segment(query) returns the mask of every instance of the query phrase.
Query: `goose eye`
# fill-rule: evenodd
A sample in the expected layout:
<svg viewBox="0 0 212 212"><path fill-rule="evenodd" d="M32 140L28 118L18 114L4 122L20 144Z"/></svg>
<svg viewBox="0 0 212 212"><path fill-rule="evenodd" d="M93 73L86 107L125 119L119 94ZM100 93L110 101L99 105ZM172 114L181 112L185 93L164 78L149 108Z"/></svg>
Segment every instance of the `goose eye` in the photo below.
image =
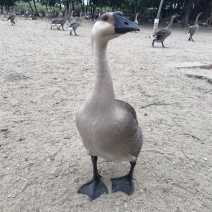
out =
<svg viewBox="0 0 212 212"><path fill-rule="evenodd" d="M108 16L104 16L103 19L105 21L109 20L108 19Z"/></svg>

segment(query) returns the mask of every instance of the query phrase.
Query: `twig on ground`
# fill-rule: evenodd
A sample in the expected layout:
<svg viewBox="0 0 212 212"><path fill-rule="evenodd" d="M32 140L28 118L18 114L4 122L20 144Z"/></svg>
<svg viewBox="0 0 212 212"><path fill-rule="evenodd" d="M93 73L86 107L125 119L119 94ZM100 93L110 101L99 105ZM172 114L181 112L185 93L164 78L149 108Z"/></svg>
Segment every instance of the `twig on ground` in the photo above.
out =
<svg viewBox="0 0 212 212"><path fill-rule="evenodd" d="M180 148L181 150L185 157L186 156L188 159L193 160L185 154L181 146Z"/></svg>
<svg viewBox="0 0 212 212"><path fill-rule="evenodd" d="M171 103L164 103L158 102L154 102L143 106L140 107L143 108L150 106L157 105L171 105Z"/></svg>

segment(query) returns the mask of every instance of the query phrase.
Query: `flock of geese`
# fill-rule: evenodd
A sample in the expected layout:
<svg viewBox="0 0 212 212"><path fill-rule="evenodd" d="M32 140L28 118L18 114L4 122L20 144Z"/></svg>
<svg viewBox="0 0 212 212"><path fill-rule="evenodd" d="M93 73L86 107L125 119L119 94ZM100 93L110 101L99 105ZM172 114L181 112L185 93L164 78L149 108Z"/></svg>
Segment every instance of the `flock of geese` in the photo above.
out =
<svg viewBox="0 0 212 212"><path fill-rule="evenodd" d="M70 30L70 35L72 35L73 30L76 36L77 35L76 32L77 28L80 26L83 19L82 13L80 13L80 17L77 17L72 23L73 17L73 15L74 11L72 11L71 15L68 19L67 17L63 18L56 18L51 21L51 29L56 26L59 31L61 26L64 31L64 27L65 23L69 22L71 23L69 27L66 28L69 30ZM175 18L179 16L180 15L174 14L176 15L172 15L169 23L165 29L159 31L155 34L150 36L150 37L152 40L152 45L154 48L154 43L157 42L162 44L162 47L165 47L163 42L170 34L171 36L172 29L172 25ZM185 33L188 35L189 35L189 41L194 41L193 39L193 35L197 32L199 28L198 21L199 17L204 13L200 12L197 16L193 26L190 26L189 31ZM8 21L10 21L13 26L15 23L15 19L16 15L14 14L13 14L9 16ZM138 14L138 12L135 17L135 20L134 22L137 26L138 24L138 19L137 21Z"/></svg>
<svg viewBox="0 0 212 212"><path fill-rule="evenodd" d="M162 47L165 47L163 43L166 38L170 35L171 35L172 29L172 25L175 18L179 16L176 14L174 15L172 15L170 21L168 25L165 29L158 31L155 35L151 35L150 37L153 41L152 40L152 45L154 48L154 42L157 42L162 43ZM188 35L189 35L189 39L187 40L192 41L193 41L193 36L198 30L199 29L198 20L200 16L200 15L204 14L201 12L197 15L194 25L190 27L188 32L185 33Z"/></svg>
<svg viewBox="0 0 212 212"><path fill-rule="evenodd" d="M129 172L125 175L121 177L111 179L112 185L112 192L120 191L130 195L134 192L133 172L136 165L136 162L141 150L143 142L143 138L142 131L138 123L136 113L133 107L128 103L121 100L115 99L113 84L111 73L107 58L107 47L110 40L118 37L123 34L134 31L135 32L140 30L136 24L124 17L122 13L118 11L116 12L108 12L101 14L94 24L91 33L93 54L95 63L96 79L93 90L90 93L82 106L77 113L76 124L84 145L88 153L91 157L93 168L93 175L92 180L82 185L77 191L88 196L91 201L99 197L100 195L108 193L108 189L101 179L97 166L98 156L108 161L116 161L118 162L125 161L129 162L131 167ZM154 46L154 42L161 42L163 47L163 42L171 33L171 29L173 21L176 15L172 16L169 24L165 29L158 32L152 36L153 41L152 46ZM190 35L189 40L193 40L192 37L198 28L197 20L201 14L199 14L196 19L195 25L189 30L188 34ZM67 19L62 20L52 21L53 26L62 27L66 20ZM73 22L70 26L75 33L76 28ZM14 24L13 15L8 18Z"/></svg>
<svg viewBox="0 0 212 212"><path fill-rule="evenodd" d="M50 24L51 24L51 29L53 29L53 27L56 27L59 31L61 26L64 31L64 26L66 23L70 23L70 26L66 27L70 30L70 35L72 35L73 30L75 34L77 37L77 35L76 31L79 26L80 26L82 21L85 17L86 16L82 16L82 13L80 13L80 17L77 17L73 22L73 16L74 10L73 12L72 10L71 15L68 19L68 17L60 18L62 17L55 18L52 20ZM11 14L8 18L8 22L11 22L12 26L15 24L15 20L16 16L15 14Z"/></svg>
<svg viewBox="0 0 212 212"><path fill-rule="evenodd" d="M65 23L69 22L71 23L69 27L67 27L70 31L70 35L72 35L73 30L76 36L77 36L76 32L77 28L81 25L81 23L85 16L82 16L82 13L80 13L80 17L77 17L72 23L73 17L73 15L74 11L72 11L70 18L64 17L66 18L56 18L52 20L51 25L51 29L55 26L59 31L61 26L64 31L64 27Z"/></svg>

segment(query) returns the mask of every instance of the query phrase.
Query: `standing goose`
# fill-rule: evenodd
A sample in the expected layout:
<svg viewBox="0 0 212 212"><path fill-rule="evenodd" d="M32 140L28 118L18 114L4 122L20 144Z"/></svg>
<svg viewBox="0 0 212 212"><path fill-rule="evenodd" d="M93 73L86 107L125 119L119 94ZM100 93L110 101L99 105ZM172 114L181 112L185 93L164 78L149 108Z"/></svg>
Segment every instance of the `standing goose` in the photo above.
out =
<svg viewBox="0 0 212 212"><path fill-rule="evenodd" d="M137 25L138 25L138 21L137 18L139 13L137 13L135 17L135 19L134 23Z"/></svg>
<svg viewBox="0 0 212 212"><path fill-rule="evenodd" d="M138 25L138 21L137 18L139 13L137 13L135 17L135 20L134 22L137 26ZM137 31L134 32L137 33Z"/></svg>
<svg viewBox="0 0 212 212"><path fill-rule="evenodd" d="M151 35L150 38L152 38L153 42L152 43L153 48L154 46L154 42L157 42L162 43L162 47L165 47L163 43L166 38L170 35L172 31L172 27L173 21L178 15L172 15L170 21L168 25L165 29L158 31L155 35Z"/></svg>
<svg viewBox="0 0 212 212"><path fill-rule="evenodd" d="M14 23L15 25L15 22L14 21L16 16L17 15L13 14L9 16L8 21L12 23L12 27Z"/></svg>
<svg viewBox="0 0 212 212"><path fill-rule="evenodd" d="M129 195L130 195L134 192L133 171L142 146L143 138L141 129L138 124L135 110L131 105L123 101L115 99L112 79L106 53L107 47L109 40L113 39L125 33L132 31L139 31L139 28L133 23L124 17L121 12L117 11L118 12L108 12L100 15L100 16L95 23L92 30L92 43L96 73L96 81L93 89L82 106L78 111L76 121L77 127L83 142L91 158L93 166L93 177L91 181L83 185L78 189L78 193L87 194L91 201L104 193L109 193L105 185L100 178L97 167L97 159L100 157L108 161L127 161L131 163L131 168L128 174L122 177L111 179L112 183L112 192L121 191Z"/></svg>
<svg viewBox="0 0 212 212"><path fill-rule="evenodd" d="M188 32L185 33L190 36L188 40L190 41L194 41L192 37L193 37L193 35L197 32L199 28L198 21L199 17L204 13L200 12L197 16L195 22L193 26L191 26Z"/></svg>
<svg viewBox="0 0 212 212"><path fill-rule="evenodd" d="M52 20L50 24L51 24L51 30L53 26L56 26L58 29L57 24L57 22L61 20L62 19L56 18Z"/></svg>
<svg viewBox="0 0 212 212"><path fill-rule="evenodd" d="M72 35L72 31L74 31L76 37L77 36L78 36L76 33L77 28L80 26L82 21L85 16L83 17L79 17L72 23L71 23L69 27L67 27L70 31L70 35Z"/></svg>
<svg viewBox="0 0 212 212"><path fill-rule="evenodd" d="M59 31L60 29L61 26L64 31L64 26L67 21L67 18L63 18L61 19L60 19L55 23Z"/></svg>
<svg viewBox="0 0 212 212"><path fill-rule="evenodd" d="M70 25L73 19L74 10L72 10L71 14L68 20L70 23Z"/></svg>

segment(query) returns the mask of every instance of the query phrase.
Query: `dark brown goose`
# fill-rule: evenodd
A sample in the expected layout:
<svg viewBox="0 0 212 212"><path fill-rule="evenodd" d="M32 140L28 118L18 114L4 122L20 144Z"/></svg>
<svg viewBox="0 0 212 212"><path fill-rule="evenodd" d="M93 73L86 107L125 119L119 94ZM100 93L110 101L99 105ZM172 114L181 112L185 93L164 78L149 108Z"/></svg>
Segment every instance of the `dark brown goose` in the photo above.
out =
<svg viewBox="0 0 212 212"><path fill-rule="evenodd" d="M63 19L59 19L55 24L57 27L59 31L60 29L61 26L64 31L64 26L67 21L67 18L61 18Z"/></svg>
<svg viewBox="0 0 212 212"><path fill-rule="evenodd" d="M14 21L16 16L17 15L13 14L8 17L8 21L11 22L12 26L13 26L14 23L15 25L15 21Z"/></svg>
<svg viewBox="0 0 212 212"><path fill-rule="evenodd" d="M72 35L72 31L74 31L76 37L77 36L78 36L76 33L77 28L81 25L81 23L85 16L83 17L78 17L75 21L71 23L69 27L67 27L70 31L70 35Z"/></svg>
<svg viewBox="0 0 212 212"><path fill-rule="evenodd" d="M134 192L133 171L142 146L143 138L141 129L138 124L135 110L131 105L123 101L115 99L112 79L106 53L107 47L109 40L119 37L122 34L133 31L139 31L139 28L133 23L124 17L121 12L109 12L107 13L101 14L94 24L92 31L92 42L95 65L96 73L96 81L93 89L80 109L77 114L76 124L83 142L92 160L93 166L93 179L89 182L83 185L78 189L78 193L87 194L91 201L103 194L108 192L107 188L100 178L97 167L97 158L100 157L108 161L127 161L131 163L131 168L128 174L122 177L111 179L112 183L112 192L121 191L129 195L130 195Z"/></svg>
<svg viewBox="0 0 212 212"><path fill-rule="evenodd" d="M204 13L200 12L197 16L195 22L193 26L191 26L188 32L185 33L188 35L189 35L189 39L187 40L191 41L194 41L192 37L193 37L193 35L197 32L199 28L198 21L199 17Z"/></svg>
<svg viewBox="0 0 212 212"><path fill-rule="evenodd" d="M154 46L154 42L157 42L162 43L162 47L165 47L163 43L166 38L171 35L172 29L173 20L179 15L172 15L170 21L168 25L165 29L158 31L155 35L151 35L150 38L152 38L153 42L152 43L153 48Z"/></svg>

